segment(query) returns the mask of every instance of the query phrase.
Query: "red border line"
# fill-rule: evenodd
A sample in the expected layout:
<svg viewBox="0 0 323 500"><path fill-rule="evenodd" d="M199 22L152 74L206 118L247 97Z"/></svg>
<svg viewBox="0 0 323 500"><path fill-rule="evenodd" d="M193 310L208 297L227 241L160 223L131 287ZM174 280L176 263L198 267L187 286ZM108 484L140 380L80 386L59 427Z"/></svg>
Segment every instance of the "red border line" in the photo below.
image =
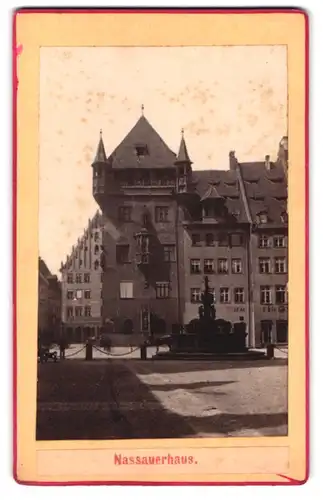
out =
<svg viewBox="0 0 323 500"><path fill-rule="evenodd" d="M12 246L13 246L13 273L12 277L13 303L13 390L13 471L14 479L18 482L17 473L17 273L16 265L17 261L17 92L18 88L17 69L16 34L16 15L13 16L13 30L12 34L13 38L12 55L12 92L13 106L12 129L13 164L12 183L12 199L13 221Z"/></svg>
<svg viewBox="0 0 323 500"><path fill-rule="evenodd" d="M306 288L305 303L305 387L306 425L305 431L306 435L306 464L305 477L302 484L308 480L309 476L310 444L310 432L309 427L310 423L310 360L309 355L310 351L309 346L310 341L309 320L309 45L310 41L309 36L309 16L303 11L305 23L305 284Z"/></svg>
<svg viewBox="0 0 323 500"><path fill-rule="evenodd" d="M61 14L117 14L129 14L127 13L136 14L150 13L159 14L174 14L178 13L191 14L269 14L293 14L298 13L307 16L306 12L300 8L293 7L287 8L245 8L217 8L182 8L178 7L170 8L144 8L131 8L127 7L123 8L103 8L98 7L93 9L80 8L74 7L76 8L22 8L16 10L15 14L33 14L37 13L44 14L50 13Z"/></svg>
<svg viewBox="0 0 323 500"><path fill-rule="evenodd" d="M245 486L276 485L287 486L305 484L309 477L309 17L304 9L292 8L273 8L255 9L251 8L231 9L212 9L206 8L186 9L176 8L172 9L166 8L157 9L147 8L131 8L93 9L35 8L17 9L13 16L12 46L13 112L12 129L13 135L13 184L12 188L13 204L13 273L12 277L13 297L13 475L16 482L23 485L46 486L104 485L133 486L226 486ZM275 481L269 482L264 481L244 482L159 482L144 481L140 482L132 481L83 481L57 482L21 481L17 475L17 464L18 460L17 451L17 271L16 267L17 257L17 95L18 89L17 66L17 59L20 52L17 51L16 28L17 15L38 14L65 14L69 13L74 14L142 14L146 13L163 14L247 14L300 14L304 16L305 26L305 83L306 87L305 94L305 281L306 285L305 298L305 338L306 344L305 349L306 379L305 383L306 397L306 471L304 480L297 480L277 473L278 476L287 480L286 482Z"/></svg>

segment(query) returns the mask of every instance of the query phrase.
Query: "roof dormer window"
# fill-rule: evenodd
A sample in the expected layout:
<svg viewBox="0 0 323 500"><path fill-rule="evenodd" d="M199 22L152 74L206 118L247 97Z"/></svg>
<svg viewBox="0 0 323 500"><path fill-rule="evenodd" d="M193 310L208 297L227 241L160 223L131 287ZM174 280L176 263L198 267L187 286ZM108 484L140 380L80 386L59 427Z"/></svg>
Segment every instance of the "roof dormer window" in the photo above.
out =
<svg viewBox="0 0 323 500"><path fill-rule="evenodd" d="M138 158L141 158L149 155L149 153L148 146L145 144L136 144L135 147L135 151Z"/></svg>
<svg viewBox="0 0 323 500"><path fill-rule="evenodd" d="M256 217L256 222L259 224L266 224L268 221L268 217L267 213L263 212L259 213L258 213Z"/></svg>
<svg viewBox="0 0 323 500"><path fill-rule="evenodd" d="M286 212L282 212L281 217L281 222L283 223L287 223L288 219L288 216Z"/></svg>

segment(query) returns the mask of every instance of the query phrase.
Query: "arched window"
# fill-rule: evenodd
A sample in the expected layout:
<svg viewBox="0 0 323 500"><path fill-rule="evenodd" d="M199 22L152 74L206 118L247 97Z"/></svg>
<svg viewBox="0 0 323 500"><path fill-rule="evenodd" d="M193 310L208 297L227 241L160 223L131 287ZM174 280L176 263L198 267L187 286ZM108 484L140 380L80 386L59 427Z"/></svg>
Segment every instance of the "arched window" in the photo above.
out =
<svg viewBox="0 0 323 500"><path fill-rule="evenodd" d="M94 263L94 269L97 270L98 270L99 266L99 262L97 259Z"/></svg>
<svg viewBox="0 0 323 500"><path fill-rule="evenodd" d="M99 253L99 245L95 245L94 252L96 255Z"/></svg>

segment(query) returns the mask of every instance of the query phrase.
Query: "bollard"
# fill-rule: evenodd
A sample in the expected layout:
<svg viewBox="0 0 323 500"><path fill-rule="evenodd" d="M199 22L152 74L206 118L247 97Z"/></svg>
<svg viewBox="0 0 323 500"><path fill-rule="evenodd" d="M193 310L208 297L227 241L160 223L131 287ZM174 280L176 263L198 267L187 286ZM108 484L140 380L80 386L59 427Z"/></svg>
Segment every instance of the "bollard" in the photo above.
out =
<svg viewBox="0 0 323 500"><path fill-rule="evenodd" d="M267 353L266 354L267 359L273 359L274 357L274 345L272 344L268 344L266 348Z"/></svg>
<svg viewBox="0 0 323 500"><path fill-rule="evenodd" d="M89 361L93 360L93 347L91 342L87 342L86 347L86 360Z"/></svg>
<svg viewBox="0 0 323 500"><path fill-rule="evenodd" d="M141 360L146 360L147 358L147 347L145 346L141 346L140 351L140 356Z"/></svg>

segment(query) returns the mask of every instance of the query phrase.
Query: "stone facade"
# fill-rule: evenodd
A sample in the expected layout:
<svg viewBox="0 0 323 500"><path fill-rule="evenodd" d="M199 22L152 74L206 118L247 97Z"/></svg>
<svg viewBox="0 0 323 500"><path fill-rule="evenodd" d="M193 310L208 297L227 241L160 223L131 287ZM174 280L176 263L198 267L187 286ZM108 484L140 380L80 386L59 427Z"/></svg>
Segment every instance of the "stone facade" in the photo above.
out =
<svg viewBox="0 0 323 500"><path fill-rule="evenodd" d="M167 333L197 317L203 278L207 273L214 292L217 316L232 322L245 320L249 333L248 342L249 346L260 346L270 341L287 343L287 245L288 241L287 198L287 137L279 146L278 158L273 163L267 155L262 162L240 163L232 151L229 155L227 170L194 171L183 134L177 156L170 150L143 115L118 147L107 157L101 135L93 165L93 195L102 212L103 246L100 258L103 275L103 297L102 322L112 324L115 332L133 333L145 335Z"/></svg>
<svg viewBox="0 0 323 500"><path fill-rule="evenodd" d="M39 335L46 335L46 337L56 339L59 337L61 330L61 284L56 276L51 273L43 259L39 258L38 289L38 331Z"/></svg>

